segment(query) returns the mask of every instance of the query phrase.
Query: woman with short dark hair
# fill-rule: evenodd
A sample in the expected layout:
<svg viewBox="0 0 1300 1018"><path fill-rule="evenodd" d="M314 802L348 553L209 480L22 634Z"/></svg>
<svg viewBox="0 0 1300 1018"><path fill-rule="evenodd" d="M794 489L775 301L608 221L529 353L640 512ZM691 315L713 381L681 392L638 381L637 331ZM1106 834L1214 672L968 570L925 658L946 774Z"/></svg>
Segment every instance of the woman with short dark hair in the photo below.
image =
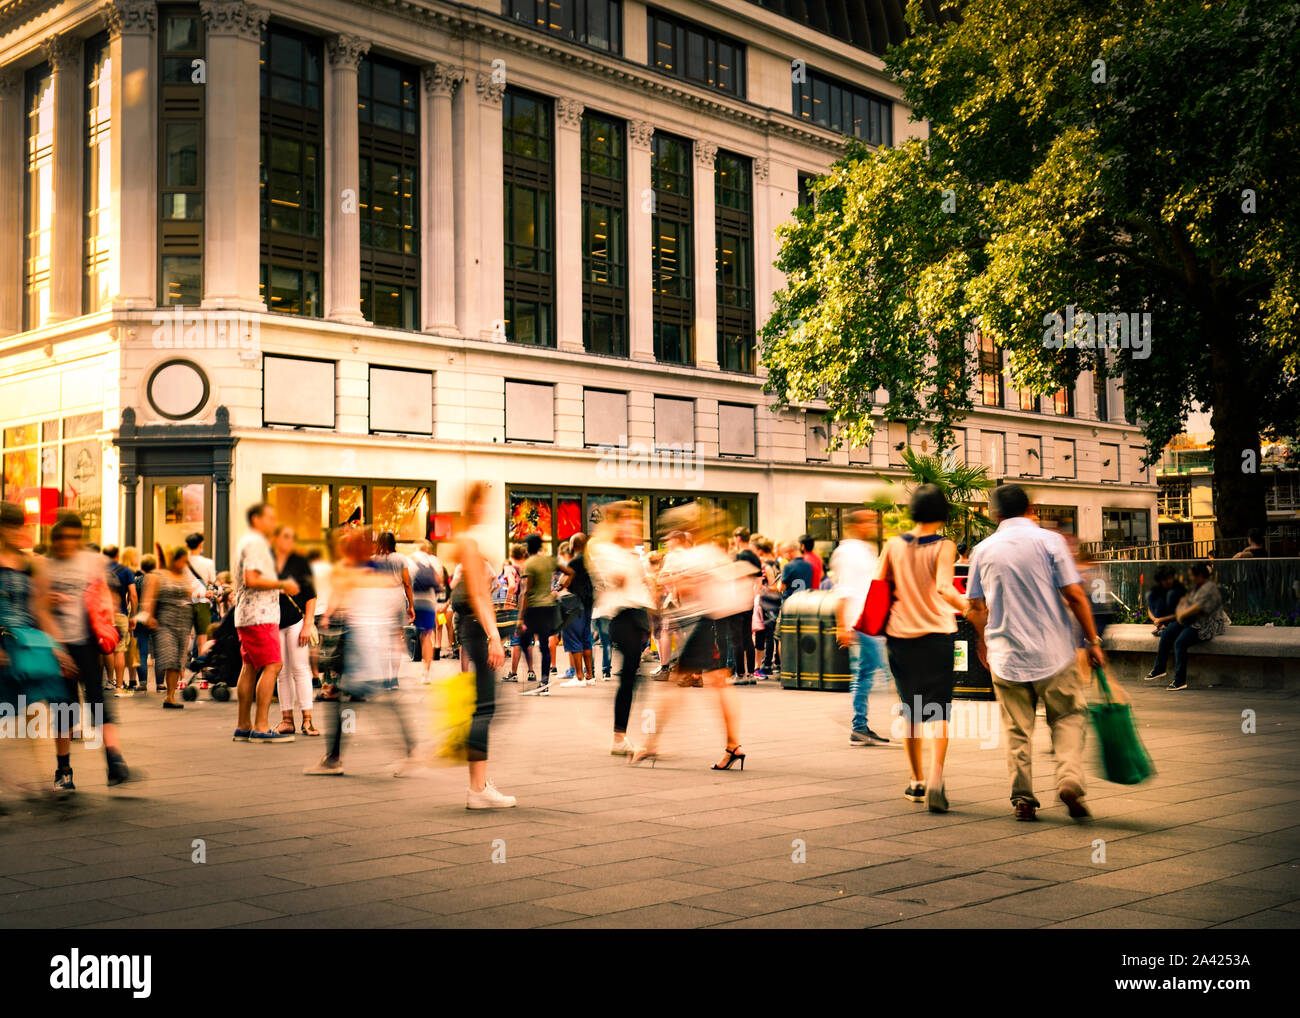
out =
<svg viewBox="0 0 1300 1018"><path fill-rule="evenodd" d="M913 802L926 802L932 812L947 812L948 806L943 781L952 699L956 624L955 613L967 611L967 602L953 586L956 545L941 533L950 513L947 499L937 486L928 484L915 489L909 513L915 525L910 532L893 537L885 545L878 574L892 583L891 607L885 630L889 663L904 710L907 732L902 739L911 775L904 797ZM928 783L923 768L924 724L931 724L932 754Z"/></svg>

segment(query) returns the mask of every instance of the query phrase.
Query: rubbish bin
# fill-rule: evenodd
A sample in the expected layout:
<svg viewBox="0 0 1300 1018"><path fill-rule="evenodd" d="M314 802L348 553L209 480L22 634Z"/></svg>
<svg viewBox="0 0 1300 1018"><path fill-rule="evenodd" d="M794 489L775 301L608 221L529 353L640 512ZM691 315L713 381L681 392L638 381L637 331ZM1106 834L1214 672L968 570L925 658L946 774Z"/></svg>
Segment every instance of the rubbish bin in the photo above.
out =
<svg viewBox="0 0 1300 1018"><path fill-rule="evenodd" d="M804 591L792 595L783 604L777 628L781 650L781 678L783 688L847 692L850 688L849 649L840 646L836 638L838 596L832 591Z"/></svg>
<svg viewBox="0 0 1300 1018"><path fill-rule="evenodd" d="M953 698L960 700L992 701L996 699L993 689L991 674L980 661L976 650L978 634L973 624L960 614L957 618L957 630L954 646L954 681Z"/></svg>

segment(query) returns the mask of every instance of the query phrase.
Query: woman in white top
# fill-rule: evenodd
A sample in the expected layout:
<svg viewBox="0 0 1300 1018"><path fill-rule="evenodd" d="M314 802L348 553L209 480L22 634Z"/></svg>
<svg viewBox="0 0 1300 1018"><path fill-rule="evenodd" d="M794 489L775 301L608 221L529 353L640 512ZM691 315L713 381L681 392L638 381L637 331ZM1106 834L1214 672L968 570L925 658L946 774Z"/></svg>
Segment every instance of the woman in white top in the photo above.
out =
<svg viewBox="0 0 1300 1018"><path fill-rule="evenodd" d="M629 500L604 507L604 519L587 546L587 561L596 589L593 617L609 619L611 637L620 654L619 684L615 699L611 754L625 756L637 751L627 737L627 728L642 652L650 632L649 611L652 601L642 559L635 549L642 539L642 520L639 503Z"/></svg>

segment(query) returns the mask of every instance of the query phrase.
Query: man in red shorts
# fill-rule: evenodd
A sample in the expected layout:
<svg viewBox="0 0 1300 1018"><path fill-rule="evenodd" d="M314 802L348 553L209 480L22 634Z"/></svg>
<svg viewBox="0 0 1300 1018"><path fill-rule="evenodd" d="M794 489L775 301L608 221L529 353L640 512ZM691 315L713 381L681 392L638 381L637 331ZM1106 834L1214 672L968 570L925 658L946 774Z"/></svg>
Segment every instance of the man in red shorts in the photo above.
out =
<svg viewBox="0 0 1300 1018"><path fill-rule="evenodd" d="M277 526L276 512L269 504L259 502L246 511L250 530L237 547L233 572L236 629L241 649L242 667L237 686L238 716L233 741L266 744L295 741L292 733L281 734L270 726L268 717L271 697L281 670L279 596L282 591L293 598L299 591L295 580L278 578L275 559L269 541ZM256 701L256 718L250 719L254 697Z"/></svg>

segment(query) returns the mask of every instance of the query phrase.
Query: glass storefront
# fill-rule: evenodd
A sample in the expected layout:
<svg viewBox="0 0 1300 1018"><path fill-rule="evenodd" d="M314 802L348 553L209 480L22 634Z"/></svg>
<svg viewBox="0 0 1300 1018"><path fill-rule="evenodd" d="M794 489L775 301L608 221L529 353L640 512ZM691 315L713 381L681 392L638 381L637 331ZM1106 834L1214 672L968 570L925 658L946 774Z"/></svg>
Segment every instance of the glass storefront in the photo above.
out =
<svg viewBox="0 0 1300 1018"><path fill-rule="evenodd" d="M1047 528L1056 530L1064 535L1077 536L1078 531L1077 524L1078 511L1076 507L1053 505L1037 505L1036 512L1040 525Z"/></svg>
<svg viewBox="0 0 1300 1018"><path fill-rule="evenodd" d="M275 508L280 522L292 526L299 544L305 547L323 546L330 530L338 526L368 524L377 532L393 531L399 543L410 543L425 539L433 504L433 487L420 482L395 480L366 480L263 476L264 499Z"/></svg>
<svg viewBox="0 0 1300 1018"><path fill-rule="evenodd" d="M59 515L66 511L75 512L82 520L88 542L99 543L101 539L102 513L102 441L94 434L102 428L102 413L95 412L5 427L2 432L3 480L3 498L24 508L29 538L33 544L47 542L51 528Z"/></svg>
<svg viewBox="0 0 1300 1018"><path fill-rule="evenodd" d="M648 544L658 538L658 518L668 510L683 505L699 503L721 511L728 521L728 529L740 526L752 529L756 518L756 496L751 494L713 493L706 494L673 492L631 493L603 489L563 490L537 488L530 486L510 486L507 495L506 531L507 543L522 542L531 532L541 535L547 549L552 550L578 532L590 533L601 520L601 507L611 502L629 500L637 501L642 505L643 537Z"/></svg>

